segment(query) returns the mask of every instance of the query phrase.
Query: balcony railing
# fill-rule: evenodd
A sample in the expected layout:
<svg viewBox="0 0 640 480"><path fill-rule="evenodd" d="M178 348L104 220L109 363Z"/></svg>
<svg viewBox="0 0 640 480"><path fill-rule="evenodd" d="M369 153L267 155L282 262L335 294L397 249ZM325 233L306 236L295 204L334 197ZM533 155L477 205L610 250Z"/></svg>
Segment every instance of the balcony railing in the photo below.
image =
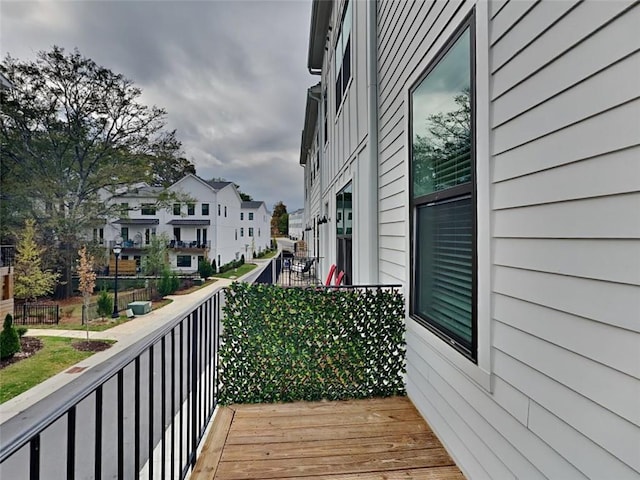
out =
<svg viewBox="0 0 640 480"><path fill-rule="evenodd" d="M171 240L167 245L168 248L175 249L198 249L200 250L209 249L211 245L211 241L201 241L193 240L181 241Z"/></svg>
<svg viewBox="0 0 640 480"><path fill-rule="evenodd" d="M286 289L282 296L273 287L257 286L246 292L253 299L250 308L242 309L237 302L244 293L242 287L219 290L151 334L86 372L73 381L4 423L0 448L0 478L21 479L67 478L184 479L195 466L198 446L219 401L262 401L327 398L358 398L399 393L402 389L401 374L404 350L400 328L404 303L398 286L375 285L334 288ZM228 299L227 309L253 317L249 323L235 319L226 326L226 354L220 354L223 307ZM253 276L253 281L264 276L276 279L280 267L275 258ZM253 325L265 340L232 333L240 326ZM290 352L287 359L272 355L274 351ZM249 342L240 350L234 349L234 341ZM264 310L265 306L283 301L289 303ZM251 368L236 375L243 365ZM277 330L282 327L287 333L281 336ZM347 340L346 350L338 344ZM246 355L253 348L257 355ZM299 368L304 363L308 371Z"/></svg>
<svg viewBox="0 0 640 480"><path fill-rule="evenodd" d="M195 463L197 448L217 404L217 364L220 328L221 304L224 300L224 290L219 290L184 315L174 319L163 327L82 375L74 381L2 425L2 444L0 448L0 478L14 479L75 478L113 478L128 479L139 478L142 471L147 478L183 479Z"/></svg>

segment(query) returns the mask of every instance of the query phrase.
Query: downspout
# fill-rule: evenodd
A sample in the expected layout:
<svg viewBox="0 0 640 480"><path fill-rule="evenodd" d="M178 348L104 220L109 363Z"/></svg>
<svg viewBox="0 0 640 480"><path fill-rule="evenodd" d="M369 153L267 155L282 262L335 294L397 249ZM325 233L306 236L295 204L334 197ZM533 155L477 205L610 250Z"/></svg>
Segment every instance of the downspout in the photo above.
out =
<svg viewBox="0 0 640 480"><path fill-rule="evenodd" d="M368 204L374 208L370 218L368 235L370 240L370 246L368 260L370 267L370 274L369 283L374 284L379 283L379 212L378 185L378 115L377 62L377 0L367 1L368 11L368 112L369 117L368 126L369 166L368 170L369 176L369 192Z"/></svg>

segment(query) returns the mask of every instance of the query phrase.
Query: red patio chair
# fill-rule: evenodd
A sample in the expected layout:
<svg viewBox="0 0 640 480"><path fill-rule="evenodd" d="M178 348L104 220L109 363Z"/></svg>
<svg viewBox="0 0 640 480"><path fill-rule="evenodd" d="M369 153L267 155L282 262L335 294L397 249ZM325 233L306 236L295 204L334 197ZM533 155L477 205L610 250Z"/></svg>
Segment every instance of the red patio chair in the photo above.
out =
<svg viewBox="0 0 640 480"><path fill-rule="evenodd" d="M332 264L330 267L328 275L325 282L325 286L330 286L335 272L337 267L336 266L335 264Z"/></svg>
<svg viewBox="0 0 640 480"><path fill-rule="evenodd" d="M336 277L334 286L338 286L341 285L345 272L344 271L340 271Z"/></svg>

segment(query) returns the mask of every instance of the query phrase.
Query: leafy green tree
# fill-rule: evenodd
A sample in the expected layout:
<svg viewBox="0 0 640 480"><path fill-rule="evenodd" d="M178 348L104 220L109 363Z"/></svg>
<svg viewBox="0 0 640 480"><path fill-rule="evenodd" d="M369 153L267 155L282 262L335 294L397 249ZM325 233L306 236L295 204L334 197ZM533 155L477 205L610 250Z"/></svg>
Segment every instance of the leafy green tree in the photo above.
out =
<svg viewBox="0 0 640 480"><path fill-rule="evenodd" d="M21 349L20 337L17 331L13 325L13 318L11 314L7 314L4 320L2 331L0 333L0 359L3 359L11 357L16 353L20 351Z"/></svg>
<svg viewBox="0 0 640 480"><path fill-rule="evenodd" d="M16 249L15 267L14 274L15 278L14 295L16 299L30 300L34 300L38 297L52 293L55 286L58 275L48 270L43 270L42 265L42 255L45 250L37 245L36 238L35 220L30 219L25 222L25 228L19 236L19 240Z"/></svg>
<svg viewBox="0 0 640 480"><path fill-rule="evenodd" d="M178 170L188 167L178 160L181 146L173 132L166 130L166 113L163 109L147 106L140 102L141 90L130 80L82 56L78 50L68 53L55 45L52 50L38 52L35 61L20 61L8 55L0 66L0 70L12 83L14 88L1 91L0 141L2 145L1 186L3 222L0 232L4 237L27 217L36 218L49 244L58 246L59 256L54 259L64 273L67 293L71 291L71 273L79 246L85 234L105 218L117 216L116 206L108 200L133 184L143 181L160 186L165 183L162 172L173 174L173 159L178 163Z"/></svg>
<svg viewBox="0 0 640 480"><path fill-rule="evenodd" d="M165 233L151 237L150 242L146 250L146 255L142 260L142 270L145 275L152 276L160 276L165 270L169 268L169 263L167 249L167 245L168 239Z"/></svg>

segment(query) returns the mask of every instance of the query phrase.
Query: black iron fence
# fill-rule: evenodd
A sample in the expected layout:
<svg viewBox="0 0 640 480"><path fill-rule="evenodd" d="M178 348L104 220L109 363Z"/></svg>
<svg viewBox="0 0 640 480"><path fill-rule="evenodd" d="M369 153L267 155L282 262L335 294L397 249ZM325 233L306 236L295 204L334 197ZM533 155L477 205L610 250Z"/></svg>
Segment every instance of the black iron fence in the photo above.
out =
<svg viewBox="0 0 640 480"><path fill-rule="evenodd" d="M103 478L133 479L143 477L151 479L184 479L196 462L196 450L217 404L217 377L221 306L224 301L224 290L219 290L197 305L188 314L179 316L145 338L85 373L17 416L3 423L0 450L0 479L89 478L99 480Z"/></svg>
<svg viewBox="0 0 640 480"><path fill-rule="evenodd" d="M60 309L59 305L28 303L21 303L23 304L14 303L14 323L23 325L46 324L58 324L60 316Z"/></svg>

